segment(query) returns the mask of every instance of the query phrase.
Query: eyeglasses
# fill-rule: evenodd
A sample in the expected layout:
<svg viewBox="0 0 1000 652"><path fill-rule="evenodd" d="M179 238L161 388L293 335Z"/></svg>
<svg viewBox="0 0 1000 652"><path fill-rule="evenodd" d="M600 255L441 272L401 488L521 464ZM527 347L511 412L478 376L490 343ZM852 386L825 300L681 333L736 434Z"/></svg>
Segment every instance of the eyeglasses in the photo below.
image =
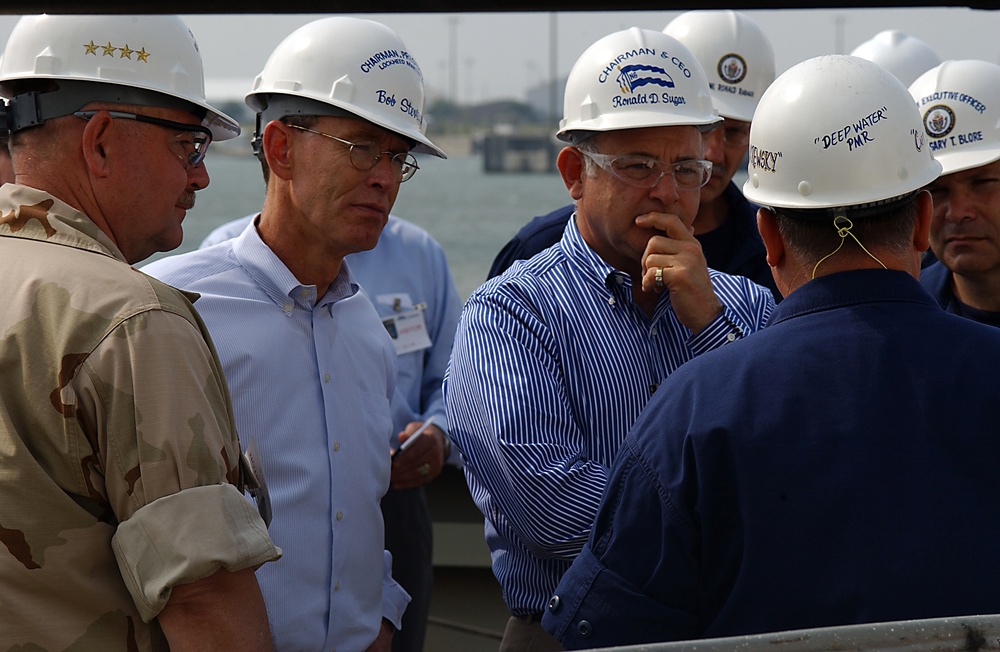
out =
<svg viewBox="0 0 1000 652"><path fill-rule="evenodd" d="M388 155L391 167L394 172L398 182L404 182L411 178L419 168L416 159L408 152L395 153L390 151L380 151L378 145L370 142L356 143L299 125L289 124L289 127L325 137L349 147L349 154L351 163L357 170L364 171L370 170L382 159L383 155Z"/></svg>
<svg viewBox="0 0 1000 652"><path fill-rule="evenodd" d="M626 183L637 187L650 188L655 187L665 175L669 174L678 190L689 191L698 190L711 179L712 163L706 160L685 160L667 164L657 159L639 155L611 155L581 151L582 154L594 161L600 167Z"/></svg>
<svg viewBox="0 0 1000 652"><path fill-rule="evenodd" d="M162 127L181 132L175 142L181 145L185 152L183 156L179 156L183 162L192 167L197 167L202 164L213 137L211 132L208 128L198 125L192 125L144 115L112 110L107 112L112 118L121 119L129 119ZM87 121L101 111L95 110L78 111L72 114Z"/></svg>

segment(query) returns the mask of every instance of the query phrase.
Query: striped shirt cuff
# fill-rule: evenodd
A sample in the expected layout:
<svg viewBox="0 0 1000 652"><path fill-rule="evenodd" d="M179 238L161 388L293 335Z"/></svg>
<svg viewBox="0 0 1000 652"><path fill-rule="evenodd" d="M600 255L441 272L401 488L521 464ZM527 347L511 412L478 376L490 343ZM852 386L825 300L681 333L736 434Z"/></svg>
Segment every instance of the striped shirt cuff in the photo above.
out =
<svg viewBox="0 0 1000 652"><path fill-rule="evenodd" d="M728 307L724 305L722 313L707 326L689 339L688 345L695 356L743 338L749 330Z"/></svg>

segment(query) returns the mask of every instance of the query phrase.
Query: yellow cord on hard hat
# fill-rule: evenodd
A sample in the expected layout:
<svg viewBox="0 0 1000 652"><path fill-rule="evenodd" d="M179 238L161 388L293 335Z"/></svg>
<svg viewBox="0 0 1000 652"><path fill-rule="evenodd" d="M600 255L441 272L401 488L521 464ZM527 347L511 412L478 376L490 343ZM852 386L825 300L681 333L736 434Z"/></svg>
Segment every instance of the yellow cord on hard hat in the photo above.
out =
<svg viewBox="0 0 1000 652"><path fill-rule="evenodd" d="M863 245L851 231L853 224L851 220L843 215L838 215L834 218L833 223L841 240L838 246L834 251L820 259L813 268L811 279L815 279L817 270L820 264L830 257L834 255L840 250L843 245L845 240L848 235L857 243L866 254L881 265L883 269L887 269L885 265L879 259L866 249Z"/></svg>

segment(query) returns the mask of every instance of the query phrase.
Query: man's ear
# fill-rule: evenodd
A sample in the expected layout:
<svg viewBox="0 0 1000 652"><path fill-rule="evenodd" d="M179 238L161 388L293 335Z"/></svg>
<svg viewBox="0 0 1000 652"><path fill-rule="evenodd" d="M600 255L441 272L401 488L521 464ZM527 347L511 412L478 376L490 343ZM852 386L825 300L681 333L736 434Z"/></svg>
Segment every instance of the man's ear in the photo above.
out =
<svg viewBox="0 0 1000 652"><path fill-rule="evenodd" d="M262 136L261 150L264 154L271 174L283 179L290 179L292 172L292 166L293 158L292 153L293 129L279 120L273 120L265 125Z"/></svg>
<svg viewBox="0 0 1000 652"><path fill-rule="evenodd" d="M768 208L760 207L757 213L757 223L758 229L766 249L766 259L769 266L776 269L785 256L785 247L780 235L774 213Z"/></svg>
<svg viewBox="0 0 1000 652"><path fill-rule="evenodd" d="M112 139L111 127L114 120L107 111L99 111L86 121L81 141L82 154L90 174L101 179L111 175L110 162L108 156L108 147Z"/></svg>
<svg viewBox="0 0 1000 652"><path fill-rule="evenodd" d="M913 244L915 249L919 252L925 252L930 246L929 234L933 213L933 201L929 192L925 190L920 190L917 195L917 219L916 217L913 238Z"/></svg>
<svg viewBox="0 0 1000 652"><path fill-rule="evenodd" d="M585 173L583 154L577 149L573 147L564 147L557 156L557 167L561 175L565 185L571 197L575 200L579 200L583 196L582 183L582 178Z"/></svg>

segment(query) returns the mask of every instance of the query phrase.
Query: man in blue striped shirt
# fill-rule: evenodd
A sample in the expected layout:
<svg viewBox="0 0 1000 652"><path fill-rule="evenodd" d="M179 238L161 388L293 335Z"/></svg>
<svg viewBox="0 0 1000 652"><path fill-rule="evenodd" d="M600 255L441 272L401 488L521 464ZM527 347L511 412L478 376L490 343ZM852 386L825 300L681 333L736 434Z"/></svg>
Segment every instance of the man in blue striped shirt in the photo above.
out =
<svg viewBox="0 0 1000 652"><path fill-rule="evenodd" d="M601 38L578 59L568 80L559 138L572 144L559 152L558 167L577 210L558 245L490 280L469 297L460 323L445 384L445 400L454 443L462 452L472 497L486 516L486 537L505 601L511 612L500 650L559 650L559 643L540 628L539 619L559 580L587 539L615 454L628 429L662 379L691 357L741 338L763 326L774 304L770 292L746 279L709 270L691 227L699 206L699 190L711 175L711 164L703 159L702 131L718 123L702 68L683 44L663 33L633 28Z"/></svg>

